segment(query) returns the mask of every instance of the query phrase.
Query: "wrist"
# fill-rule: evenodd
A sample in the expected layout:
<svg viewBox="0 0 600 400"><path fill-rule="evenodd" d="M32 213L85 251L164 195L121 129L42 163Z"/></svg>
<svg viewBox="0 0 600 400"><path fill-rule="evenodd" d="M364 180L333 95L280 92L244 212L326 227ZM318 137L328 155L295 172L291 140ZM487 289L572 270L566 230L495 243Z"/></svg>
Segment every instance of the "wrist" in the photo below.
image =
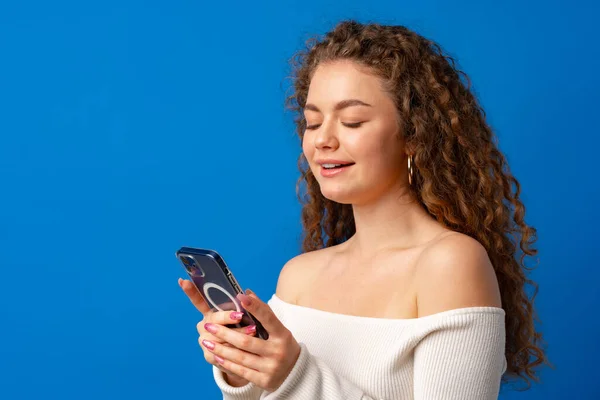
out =
<svg viewBox="0 0 600 400"><path fill-rule="evenodd" d="M234 387L241 387L246 385L250 382L249 381L236 375L225 373L224 372L223 376L226 383Z"/></svg>

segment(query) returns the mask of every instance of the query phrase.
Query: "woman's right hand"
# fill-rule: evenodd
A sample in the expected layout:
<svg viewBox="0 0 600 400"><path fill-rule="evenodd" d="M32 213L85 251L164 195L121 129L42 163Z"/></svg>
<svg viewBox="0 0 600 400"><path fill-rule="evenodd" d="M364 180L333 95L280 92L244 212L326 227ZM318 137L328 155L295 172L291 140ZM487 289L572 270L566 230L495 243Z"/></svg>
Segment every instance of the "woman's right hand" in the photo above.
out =
<svg viewBox="0 0 600 400"><path fill-rule="evenodd" d="M203 351L206 361L220 369L225 374L225 379L230 385L238 387L246 385L248 381L228 371L225 371L215 359L215 355L208 350L205 340L215 343L231 346L229 343L225 343L205 330L204 324L209 323L219 325L237 324L241 320L232 318L232 311L224 311L214 312L208 305L195 286L190 280L178 279L179 285L195 307L199 310L203 317L202 321L197 324L197 330L199 334L198 341ZM247 329L253 327L246 327L242 328L233 328L233 330L255 336L255 330Z"/></svg>

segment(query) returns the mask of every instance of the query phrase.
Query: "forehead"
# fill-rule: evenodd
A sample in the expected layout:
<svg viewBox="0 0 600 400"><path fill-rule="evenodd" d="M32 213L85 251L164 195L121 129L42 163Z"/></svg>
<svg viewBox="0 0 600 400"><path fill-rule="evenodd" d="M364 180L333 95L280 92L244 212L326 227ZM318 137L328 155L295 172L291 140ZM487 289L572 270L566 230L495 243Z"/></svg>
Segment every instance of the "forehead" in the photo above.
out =
<svg viewBox="0 0 600 400"><path fill-rule="evenodd" d="M336 101L347 98L359 98L364 101L374 103L386 96L382 88L380 79L373 74L369 73L366 67L358 65L350 61L337 61L335 62L322 64L317 67L313 75L309 88L307 101L315 103L327 103Z"/></svg>

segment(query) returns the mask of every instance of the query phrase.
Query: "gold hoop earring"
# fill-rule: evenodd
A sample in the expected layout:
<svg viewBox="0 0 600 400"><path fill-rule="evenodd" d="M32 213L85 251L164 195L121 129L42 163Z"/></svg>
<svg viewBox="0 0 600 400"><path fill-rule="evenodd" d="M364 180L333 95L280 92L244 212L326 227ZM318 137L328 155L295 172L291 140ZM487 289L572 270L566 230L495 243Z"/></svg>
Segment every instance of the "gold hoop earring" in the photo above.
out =
<svg viewBox="0 0 600 400"><path fill-rule="evenodd" d="M408 160L408 175L409 185L413 186L412 185L412 183L414 179L413 177L414 173L412 155L409 155Z"/></svg>

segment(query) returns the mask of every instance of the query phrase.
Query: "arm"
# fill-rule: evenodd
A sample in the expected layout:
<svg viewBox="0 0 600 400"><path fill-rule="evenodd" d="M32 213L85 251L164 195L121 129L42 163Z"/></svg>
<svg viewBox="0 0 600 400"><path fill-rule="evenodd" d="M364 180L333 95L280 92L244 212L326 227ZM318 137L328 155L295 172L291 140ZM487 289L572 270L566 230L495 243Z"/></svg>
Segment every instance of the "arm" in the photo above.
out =
<svg viewBox="0 0 600 400"><path fill-rule="evenodd" d="M490 307L482 307L450 311L423 326L424 331L417 335L423 337L415 348L414 367L414 400L494 400L498 398L500 379L505 367L504 356L504 310ZM286 379L278 389L271 393L264 392L261 400L307 399L336 400L375 400L353 383L335 373L326 363L310 354L302 342L300 355L294 367Z"/></svg>
<svg viewBox="0 0 600 400"><path fill-rule="evenodd" d="M432 400L438 399L485 400L497 399L502 374L505 369L505 323L497 280L493 267L483 246L470 237L460 234L453 234L432 245L422 253L418 264L417 293L419 317L449 312L450 316L444 318L444 323L427 332L415 349L414 362L414 387L415 399ZM471 308L472 313L465 308Z"/></svg>
<svg viewBox="0 0 600 400"><path fill-rule="evenodd" d="M452 315L441 317L431 332L427 333L414 350L414 400L498 400L501 377L505 367L505 342L504 313L502 309L486 307L450 311Z"/></svg>
<svg viewBox="0 0 600 400"><path fill-rule="evenodd" d="M350 382L338 376L324 363L310 354L303 343L300 343L301 349L300 355L294 367L284 382L276 391L269 393L264 391L252 383L242 387L234 387L227 384L223 379L223 374L218 368L213 367L215 381L223 393L223 400L281 400L285 399L304 400L374 400Z"/></svg>
<svg viewBox="0 0 600 400"><path fill-rule="evenodd" d="M276 391L264 394L261 400L282 400L286 399L303 400L311 400L315 399L324 400L375 400L365 394L364 391L346 379L338 375L328 366L321 360L311 355L304 344L300 343L301 348L300 355L294 367L286 379Z"/></svg>
<svg viewBox="0 0 600 400"><path fill-rule="evenodd" d="M238 387L228 384L224 377L224 373L214 365L213 367L213 376L217 385L223 394L223 400L259 400L263 390L251 382L243 386Z"/></svg>

